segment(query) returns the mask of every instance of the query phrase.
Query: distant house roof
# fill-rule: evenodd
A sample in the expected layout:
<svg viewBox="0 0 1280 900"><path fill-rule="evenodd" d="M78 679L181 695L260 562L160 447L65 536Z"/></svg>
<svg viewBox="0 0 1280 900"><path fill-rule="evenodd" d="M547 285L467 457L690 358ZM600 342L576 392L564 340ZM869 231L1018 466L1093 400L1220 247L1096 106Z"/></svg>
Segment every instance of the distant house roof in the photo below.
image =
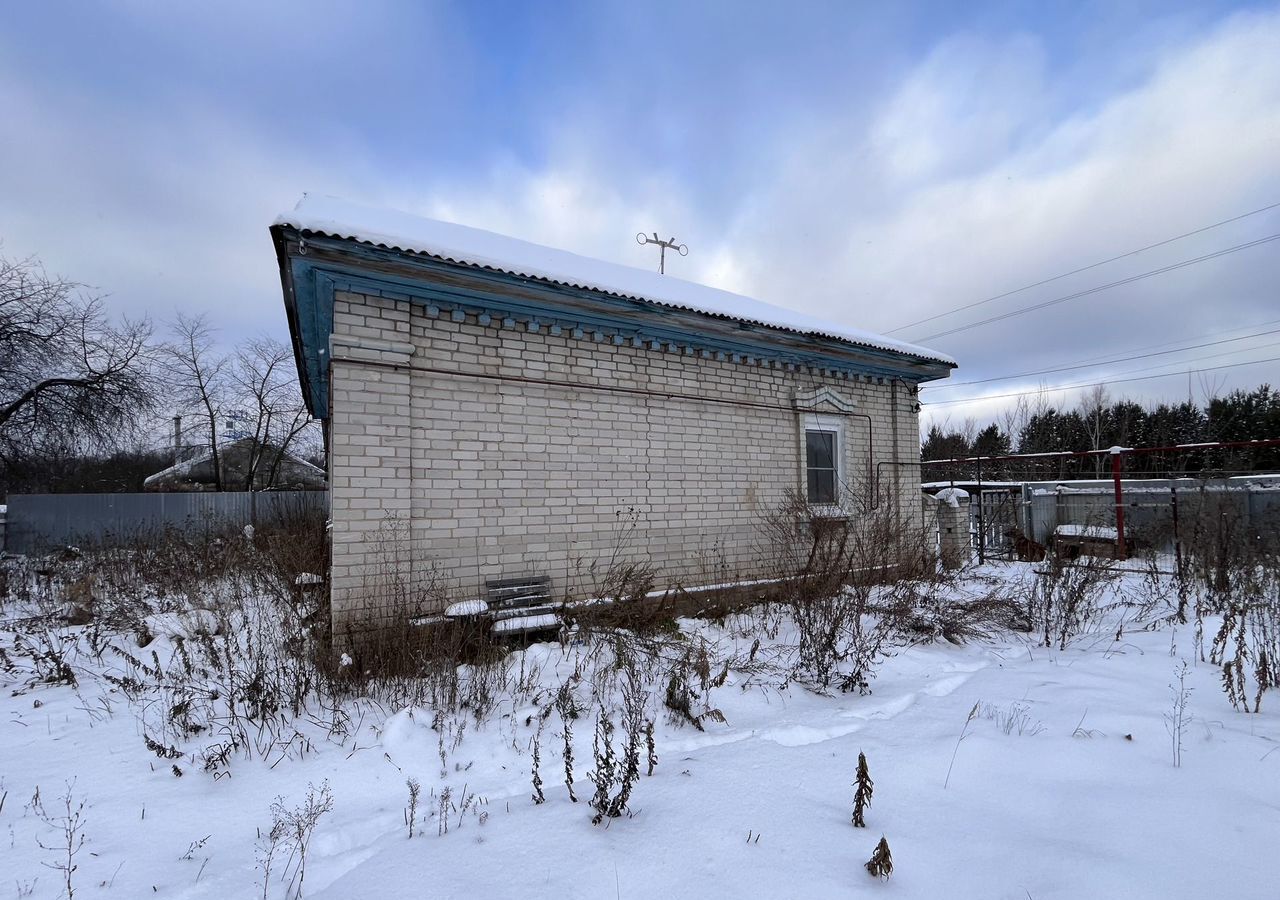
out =
<svg viewBox="0 0 1280 900"><path fill-rule="evenodd" d="M633 329L638 340L662 342L676 335L696 332L719 338L728 351L770 347L800 365L840 360L872 374L922 381L945 377L956 364L947 354L671 276L614 264L474 228L307 194L292 211L279 215L272 227L301 378L312 415L327 416L327 361L324 357L332 327L332 302L335 289L417 297L444 303L482 304L505 300L528 313L536 302L551 315L587 314ZM459 284L462 271L491 275L485 284ZM583 303L593 300L597 307L588 311Z"/></svg>
<svg viewBox="0 0 1280 900"><path fill-rule="evenodd" d="M177 491L206 490L214 485L213 452L207 448L193 456L147 477L142 485L146 491ZM319 489L325 486L324 470L290 453L284 452L276 475L275 484L264 484L263 480L269 476L275 448L269 446L255 478L255 489L270 487L302 487L308 489ZM256 448L256 438L245 437L219 443L219 453L223 468L225 489L229 484L242 486L247 479L251 453Z"/></svg>

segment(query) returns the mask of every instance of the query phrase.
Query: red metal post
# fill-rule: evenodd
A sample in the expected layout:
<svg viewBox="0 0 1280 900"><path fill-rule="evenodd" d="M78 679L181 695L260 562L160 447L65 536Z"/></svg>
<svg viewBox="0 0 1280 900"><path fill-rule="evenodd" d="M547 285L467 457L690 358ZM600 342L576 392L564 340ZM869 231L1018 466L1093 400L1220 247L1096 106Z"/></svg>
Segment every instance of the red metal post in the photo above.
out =
<svg viewBox="0 0 1280 900"><path fill-rule="evenodd" d="M1126 560L1124 513L1122 479L1122 452L1117 448L1113 448L1111 454L1115 501L1115 513L1117 537L1116 556L1118 560Z"/></svg>

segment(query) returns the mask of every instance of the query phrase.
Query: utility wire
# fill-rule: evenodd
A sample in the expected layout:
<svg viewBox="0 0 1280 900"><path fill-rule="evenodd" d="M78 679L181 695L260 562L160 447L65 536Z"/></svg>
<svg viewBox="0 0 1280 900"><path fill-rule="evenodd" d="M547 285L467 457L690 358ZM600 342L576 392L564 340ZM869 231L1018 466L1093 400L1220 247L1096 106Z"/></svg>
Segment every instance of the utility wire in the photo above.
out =
<svg viewBox="0 0 1280 900"><path fill-rule="evenodd" d="M1120 379L1110 379L1105 381L1053 386L1018 392L928 402L929 406L949 405L959 403L969 403L987 400L1027 396L1040 393L1045 393L1150 380L1185 375L1186 371L1167 372L1162 374ZM1193 369L1189 371L1207 372L1279 361L1280 356L1264 359L1234 363L1211 367Z"/></svg>
<svg viewBox="0 0 1280 900"><path fill-rule="evenodd" d="M1098 367L1177 353L1246 340L1267 335L1280 333L1280 327L1237 337L1202 343L1173 349L1109 359L1102 361L1091 361L1083 363L967 381L947 382L923 386L922 390L947 388L987 383L1024 377ZM1273 346L1274 342L1245 349L1252 350Z"/></svg>
<svg viewBox="0 0 1280 900"><path fill-rule="evenodd" d="M1111 377L1117 377L1153 371L1171 366L1175 366L1179 372L1198 369L1194 364L1204 361L1226 357L1238 357L1246 353L1267 349L1277 346L1280 342L1271 342L1240 350L1228 350L1185 359L1142 366L1137 368L1125 369L1111 373Z"/></svg>
<svg viewBox="0 0 1280 900"><path fill-rule="evenodd" d="M1101 285L1011 311L985 319L913 340L917 342L929 341L1032 312L1130 283L1186 267L1280 239L1280 232L1259 239L1225 248L1214 252Z"/></svg>
<svg viewBox="0 0 1280 900"><path fill-rule="evenodd" d="M1153 249L1280 207L1280 202L1277 202L1161 241L1030 284L949 310L885 332L890 335L941 318L998 300L1096 268Z"/></svg>
<svg viewBox="0 0 1280 900"><path fill-rule="evenodd" d="M1264 328L1280 324L1280 319L1275 319L1264 322L1248 324L1224 329L1218 329L1204 333L1201 337L1209 338L1241 331L1251 328ZM1167 347L1185 342L1186 338L1135 347L1123 352L1136 353ZM1086 358L1083 362L1096 362L1105 364L1114 361L1120 361L1111 358L1121 354L1113 353L1103 354Z"/></svg>

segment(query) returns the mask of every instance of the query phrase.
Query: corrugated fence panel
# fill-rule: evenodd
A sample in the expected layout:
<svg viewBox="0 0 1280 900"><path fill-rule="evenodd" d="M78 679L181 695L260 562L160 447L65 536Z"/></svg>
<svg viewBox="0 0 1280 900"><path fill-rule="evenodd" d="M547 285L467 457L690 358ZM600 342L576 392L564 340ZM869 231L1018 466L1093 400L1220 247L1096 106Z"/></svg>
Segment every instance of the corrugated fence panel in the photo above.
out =
<svg viewBox="0 0 1280 900"><path fill-rule="evenodd" d="M99 544L129 539L150 529L178 528L188 532L216 531L252 524L296 508L328 510L327 491L284 491L274 492L60 494L8 495L5 550L12 553L37 553L55 547L81 543Z"/></svg>
<svg viewBox="0 0 1280 900"><path fill-rule="evenodd" d="M1280 492L1273 485L1220 479L1200 482L1161 480L1125 480L1124 497L1127 536L1159 546L1172 542L1173 521L1172 492L1176 487L1180 520L1184 526L1205 514L1218 516L1236 513L1253 530L1280 527ZM1085 486L1044 483L1024 484L1028 532L1032 539L1043 544L1049 544L1059 524L1115 526L1114 487L1102 481Z"/></svg>

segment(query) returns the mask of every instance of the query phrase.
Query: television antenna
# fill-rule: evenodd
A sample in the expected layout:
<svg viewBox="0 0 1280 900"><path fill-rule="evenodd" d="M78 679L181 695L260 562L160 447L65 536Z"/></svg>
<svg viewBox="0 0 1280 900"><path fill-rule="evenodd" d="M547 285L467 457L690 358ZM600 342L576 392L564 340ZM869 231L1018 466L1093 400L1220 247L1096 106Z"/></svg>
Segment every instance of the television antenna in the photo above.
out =
<svg viewBox="0 0 1280 900"><path fill-rule="evenodd" d="M689 251L687 245L681 243L677 243L674 237L667 240L660 239L657 232L653 232L652 237L643 233L638 233L636 237L637 243L642 245L655 244L660 247L660 263L659 270L660 274L665 274L665 253L667 249L672 249L682 257L687 256Z"/></svg>

